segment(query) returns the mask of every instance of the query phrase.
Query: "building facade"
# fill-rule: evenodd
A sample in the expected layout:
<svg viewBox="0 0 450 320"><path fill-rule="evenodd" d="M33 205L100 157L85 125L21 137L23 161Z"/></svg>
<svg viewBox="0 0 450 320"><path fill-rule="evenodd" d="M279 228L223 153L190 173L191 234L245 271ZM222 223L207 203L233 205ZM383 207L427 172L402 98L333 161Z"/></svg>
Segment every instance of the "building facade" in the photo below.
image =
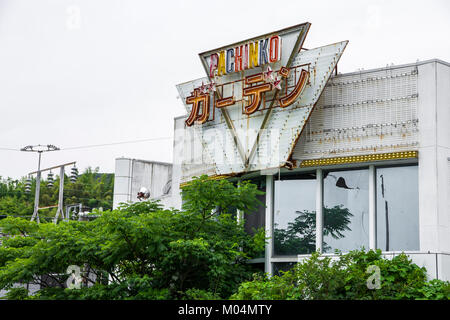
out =
<svg viewBox="0 0 450 320"><path fill-rule="evenodd" d="M405 251L417 264L427 268L430 278L450 280L450 125L450 64L436 59L408 64L341 74L336 72L336 65L347 43L339 43L315 49L300 50L310 24L306 24L255 38L262 49L266 37L269 44L277 36L284 52L289 58L282 56L272 64L259 54L259 62L249 74L231 67L232 59L249 41L232 45L233 51L225 47L201 54L208 77L179 85L180 96L186 105L187 115L174 119L174 164L161 175L152 176L133 169L129 159L117 159L114 204L124 201L138 201L133 192L146 184L152 189L151 198L159 198L168 207L181 208L180 186L201 174L234 180L252 180L265 194L260 199L266 204L253 213L241 216L248 232L263 226L268 239L264 256L249 262L258 264L271 274L283 270L317 250L332 256L336 249L345 252L363 247L367 249L380 248L388 258ZM243 96L259 87L251 82L260 75L258 80L270 85L256 111L249 110L258 95ZM220 75L220 61L215 68L215 54L221 60L221 52L230 59L224 61L226 74ZM282 105L298 90L292 102ZM277 98L275 91L276 85L283 98ZM272 70L279 72L274 78L269 77ZM289 39L294 29L296 41ZM195 103L202 93L202 103ZM208 115L206 108L207 103L211 105ZM275 56L267 49L269 58ZM303 74L306 80L301 84Z"/></svg>

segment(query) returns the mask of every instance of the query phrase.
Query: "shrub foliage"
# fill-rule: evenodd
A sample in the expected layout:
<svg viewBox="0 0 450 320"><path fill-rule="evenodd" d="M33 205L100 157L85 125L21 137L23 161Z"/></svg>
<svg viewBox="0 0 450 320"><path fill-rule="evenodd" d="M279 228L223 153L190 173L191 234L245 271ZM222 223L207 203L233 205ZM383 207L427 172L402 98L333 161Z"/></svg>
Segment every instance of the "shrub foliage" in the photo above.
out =
<svg viewBox="0 0 450 320"><path fill-rule="evenodd" d="M237 293L232 296L233 299L260 300L280 300L329 300L349 299L358 300L399 299L450 299L450 283L439 280L427 281L426 269L415 264L403 253L391 259L383 258L380 250L373 250L367 251L363 249L340 255L334 260L330 257L322 256L318 253L313 253L311 257L296 265L290 270L270 278L258 275L251 281L242 283ZM380 285L378 289L367 285L368 281L372 284L370 266L378 266L380 273Z"/></svg>
<svg viewBox="0 0 450 320"><path fill-rule="evenodd" d="M234 217L236 209L250 213L257 204L256 195L260 193L254 185L245 182L238 188L226 180L211 180L204 176L195 180L183 189L184 205L182 210L165 210L156 202L149 201L123 205L118 210L104 211L98 219L89 222L71 221L57 224L47 223L38 224L19 218L8 217L0 222L3 232L8 234L0 248L0 288L7 289L18 283L38 283L43 288L32 298L41 299L140 299L227 298L234 292L242 281L250 280L254 270L246 261L264 247L263 230L250 237L244 230L242 223L237 223ZM96 276L84 279L89 285L76 289L65 288L68 277L66 271L69 265L79 265L84 272ZM24 296L23 290L15 289L10 292L10 296L16 298Z"/></svg>

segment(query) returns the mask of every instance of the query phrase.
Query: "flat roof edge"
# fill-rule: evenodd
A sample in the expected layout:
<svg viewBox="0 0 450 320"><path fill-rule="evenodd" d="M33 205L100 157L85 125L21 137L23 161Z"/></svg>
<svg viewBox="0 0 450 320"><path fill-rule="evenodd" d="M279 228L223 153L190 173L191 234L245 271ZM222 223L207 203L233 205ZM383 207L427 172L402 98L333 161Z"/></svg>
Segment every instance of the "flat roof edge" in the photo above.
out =
<svg viewBox="0 0 450 320"><path fill-rule="evenodd" d="M178 120L184 118L188 117L186 116L188 115L183 115L175 117L174 116L174 120Z"/></svg>
<svg viewBox="0 0 450 320"><path fill-rule="evenodd" d="M118 160L129 160L142 162L147 163L153 164L168 165L173 166L173 163L164 162L158 161L146 160L133 158L119 157L120 158L115 158L116 162Z"/></svg>
<svg viewBox="0 0 450 320"><path fill-rule="evenodd" d="M336 76L332 76L331 78L337 78L343 76L355 75L360 74L375 72L379 71L396 69L422 65L432 63L439 63L448 67L450 67L450 63L442 60L441 59L433 58L435 59L423 60L425 61L420 61L413 63L409 63L384 67L375 68L371 69L364 70L345 73L341 73Z"/></svg>

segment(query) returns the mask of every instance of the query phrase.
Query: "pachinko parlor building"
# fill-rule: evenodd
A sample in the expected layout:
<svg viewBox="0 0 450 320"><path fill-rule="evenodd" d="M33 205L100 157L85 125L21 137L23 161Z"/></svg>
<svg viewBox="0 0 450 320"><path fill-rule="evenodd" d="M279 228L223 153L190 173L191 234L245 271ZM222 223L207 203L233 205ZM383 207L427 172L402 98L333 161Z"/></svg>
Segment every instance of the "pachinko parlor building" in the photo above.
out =
<svg viewBox="0 0 450 320"><path fill-rule="evenodd" d="M257 228L264 228L268 239L263 257L249 261L272 275L287 269L316 250L332 257L337 249L344 253L358 248L380 249L387 258L406 252L416 264L426 267L430 278L450 280L450 63L435 59L348 73L339 73L337 67L349 41L343 41L307 49L303 47L311 23L305 23L227 45L199 54L205 77L177 85L179 101L186 108L186 115L174 119L173 163L123 158L116 159L114 205L128 201L138 201L136 195L142 187L149 189L150 196L168 207L181 208L180 188L194 177L205 174L215 179L250 180L265 192L258 199L264 204L255 213L238 215L250 234Z"/></svg>

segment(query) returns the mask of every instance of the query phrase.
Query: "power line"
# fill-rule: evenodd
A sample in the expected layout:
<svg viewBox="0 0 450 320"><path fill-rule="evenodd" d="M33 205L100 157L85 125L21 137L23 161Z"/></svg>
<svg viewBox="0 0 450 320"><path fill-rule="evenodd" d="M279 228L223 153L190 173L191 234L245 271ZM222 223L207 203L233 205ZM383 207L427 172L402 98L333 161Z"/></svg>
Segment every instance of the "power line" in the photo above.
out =
<svg viewBox="0 0 450 320"><path fill-rule="evenodd" d="M115 142L99 144L89 145L75 146L63 148L59 149L62 150L73 150L80 149L93 148L117 145L136 143L146 142L151 141L156 141L173 139L173 137L158 137L156 138L152 138L133 140L119 142ZM16 151L18 152L22 150L18 149L7 147L0 147L0 150L9 151Z"/></svg>
<svg viewBox="0 0 450 320"><path fill-rule="evenodd" d="M21 151L18 149L4 147L0 147L0 150L9 151Z"/></svg>
<svg viewBox="0 0 450 320"><path fill-rule="evenodd" d="M127 141L119 142L115 142L102 144L90 145L78 146L63 148L60 150L70 150L79 149L92 148L108 146L115 145L128 144L133 143L137 143L151 141L166 140L174 138L172 137L160 137L158 138L152 138L136 140Z"/></svg>

